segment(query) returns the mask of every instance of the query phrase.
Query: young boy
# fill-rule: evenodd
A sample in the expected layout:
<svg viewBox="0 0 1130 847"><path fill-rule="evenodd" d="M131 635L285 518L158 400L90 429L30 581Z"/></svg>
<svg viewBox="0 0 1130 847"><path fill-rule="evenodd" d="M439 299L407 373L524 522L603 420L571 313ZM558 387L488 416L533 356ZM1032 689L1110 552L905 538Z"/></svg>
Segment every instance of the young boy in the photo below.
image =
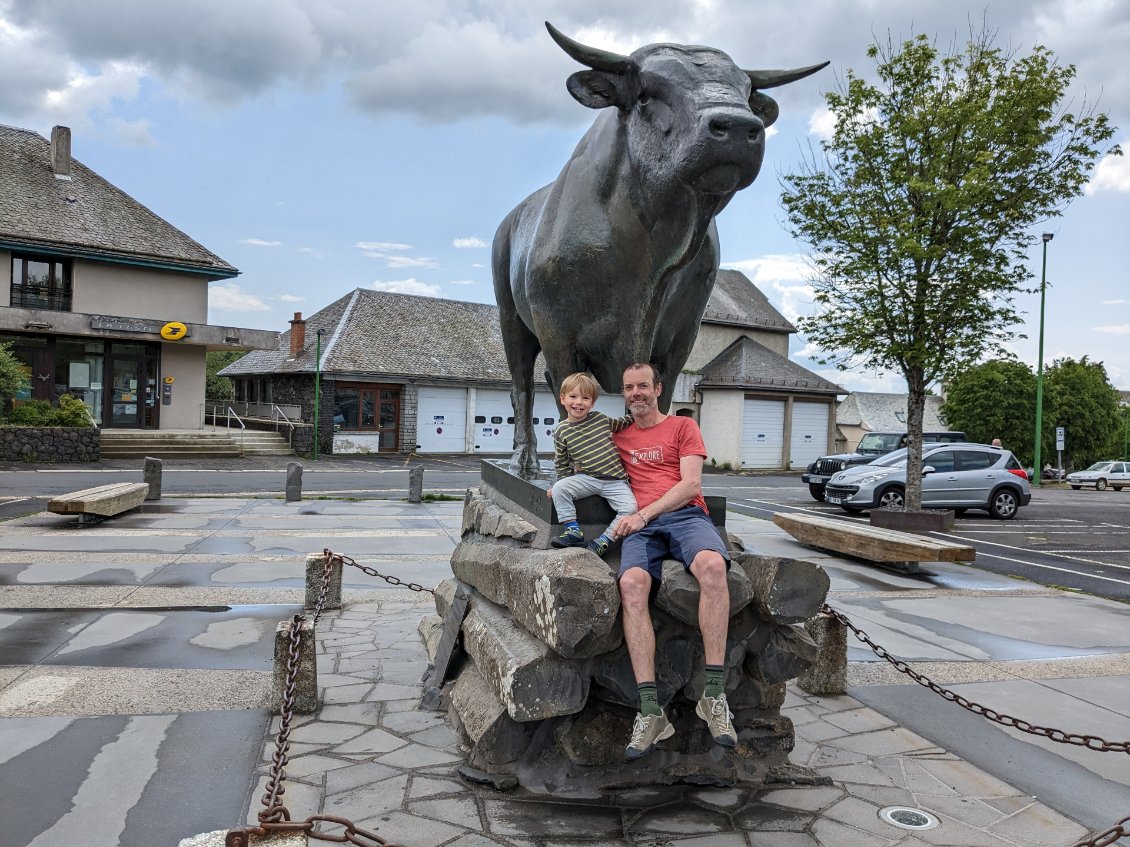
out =
<svg viewBox="0 0 1130 847"><path fill-rule="evenodd" d="M561 384L560 401L567 414L567 419L561 422L554 433L556 482L546 495L552 497L559 517L564 526L564 533L550 541L555 548L586 546L585 538L576 519L575 499L592 495L601 495L616 512L615 518L602 534L587 544L587 548L603 558L613 541L613 532L621 517L637 511L637 505L611 434L630 425L631 416L612 419L592 408L599 394L599 384L588 373L575 373L566 377Z"/></svg>

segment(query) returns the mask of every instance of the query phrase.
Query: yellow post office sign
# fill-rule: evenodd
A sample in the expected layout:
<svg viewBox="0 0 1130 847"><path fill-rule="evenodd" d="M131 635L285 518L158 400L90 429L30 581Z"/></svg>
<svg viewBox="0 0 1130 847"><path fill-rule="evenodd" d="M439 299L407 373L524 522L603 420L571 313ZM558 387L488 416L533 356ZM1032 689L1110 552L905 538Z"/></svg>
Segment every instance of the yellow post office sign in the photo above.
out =
<svg viewBox="0 0 1130 847"><path fill-rule="evenodd" d="M163 325L160 331L160 335L165 339L170 341L183 339L187 334L187 327L184 322L174 321Z"/></svg>
<svg viewBox="0 0 1130 847"><path fill-rule="evenodd" d="M171 376L167 376L163 378L163 383L167 385L171 385L175 382L175 377Z"/></svg>

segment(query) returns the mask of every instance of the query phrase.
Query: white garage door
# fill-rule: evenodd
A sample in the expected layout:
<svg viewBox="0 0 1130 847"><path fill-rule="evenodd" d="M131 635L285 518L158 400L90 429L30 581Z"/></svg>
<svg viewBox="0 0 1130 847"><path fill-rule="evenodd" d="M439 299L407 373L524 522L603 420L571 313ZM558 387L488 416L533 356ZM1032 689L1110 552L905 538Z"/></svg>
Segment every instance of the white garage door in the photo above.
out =
<svg viewBox="0 0 1130 847"><path fill-rule="evenodd" d="M825 403L803 402L793 402L790 453L790 467L794 469L804 469L810 463L827 452L829 405Z"/></svg>
<svg viewBox="0 0 1130 847"><path fill-rule="evenodd" d="M781 467L782 457L785 401L781 400L746 399L744 402L742 436L742 466L752 468L777 468Z"/></svg>
<svg viewBox="0 0 1130 847"><path fill-rule="evenodd" d="M478 389L476 399L473 436L474 451L480 453L503 453L508 454L513 451L514 421L509 390Z"/></svg>
<svg viewBox="0 0 1130 847"><path fill-rule="evenodd" d="M446 388L420 387L418 398L417 427L417 453L466 453L467 390L462 388Z"/></svg>

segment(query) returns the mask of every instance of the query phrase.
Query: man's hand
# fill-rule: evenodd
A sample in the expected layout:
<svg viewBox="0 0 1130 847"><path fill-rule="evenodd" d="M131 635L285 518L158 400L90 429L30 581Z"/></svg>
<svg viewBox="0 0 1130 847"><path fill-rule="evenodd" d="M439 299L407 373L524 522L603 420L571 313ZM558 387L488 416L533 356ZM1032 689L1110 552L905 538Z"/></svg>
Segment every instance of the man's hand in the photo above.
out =
<svg viewBox="0 0 1130 847"><path fill-rule="evenodd" d="M638 531L642 530L647 524L647 520L638 512L622 517L618 523L614 533L615 537L619 539Z"/></svg>

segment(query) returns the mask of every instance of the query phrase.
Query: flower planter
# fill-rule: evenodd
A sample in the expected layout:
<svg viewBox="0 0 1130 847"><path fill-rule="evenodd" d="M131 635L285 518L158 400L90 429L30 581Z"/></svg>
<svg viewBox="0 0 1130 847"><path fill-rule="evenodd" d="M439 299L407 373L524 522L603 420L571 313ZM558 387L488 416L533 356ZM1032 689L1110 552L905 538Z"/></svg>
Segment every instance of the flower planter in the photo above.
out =
<svg viewBox="0 0 1130 847"><path fill-rule="evenodd" d="M952 528L954 521L954 510L927 509L915 511L900 509L883 508L870 510L870 523L874 526L909 532L921 533L947 531Z"/></svg>

